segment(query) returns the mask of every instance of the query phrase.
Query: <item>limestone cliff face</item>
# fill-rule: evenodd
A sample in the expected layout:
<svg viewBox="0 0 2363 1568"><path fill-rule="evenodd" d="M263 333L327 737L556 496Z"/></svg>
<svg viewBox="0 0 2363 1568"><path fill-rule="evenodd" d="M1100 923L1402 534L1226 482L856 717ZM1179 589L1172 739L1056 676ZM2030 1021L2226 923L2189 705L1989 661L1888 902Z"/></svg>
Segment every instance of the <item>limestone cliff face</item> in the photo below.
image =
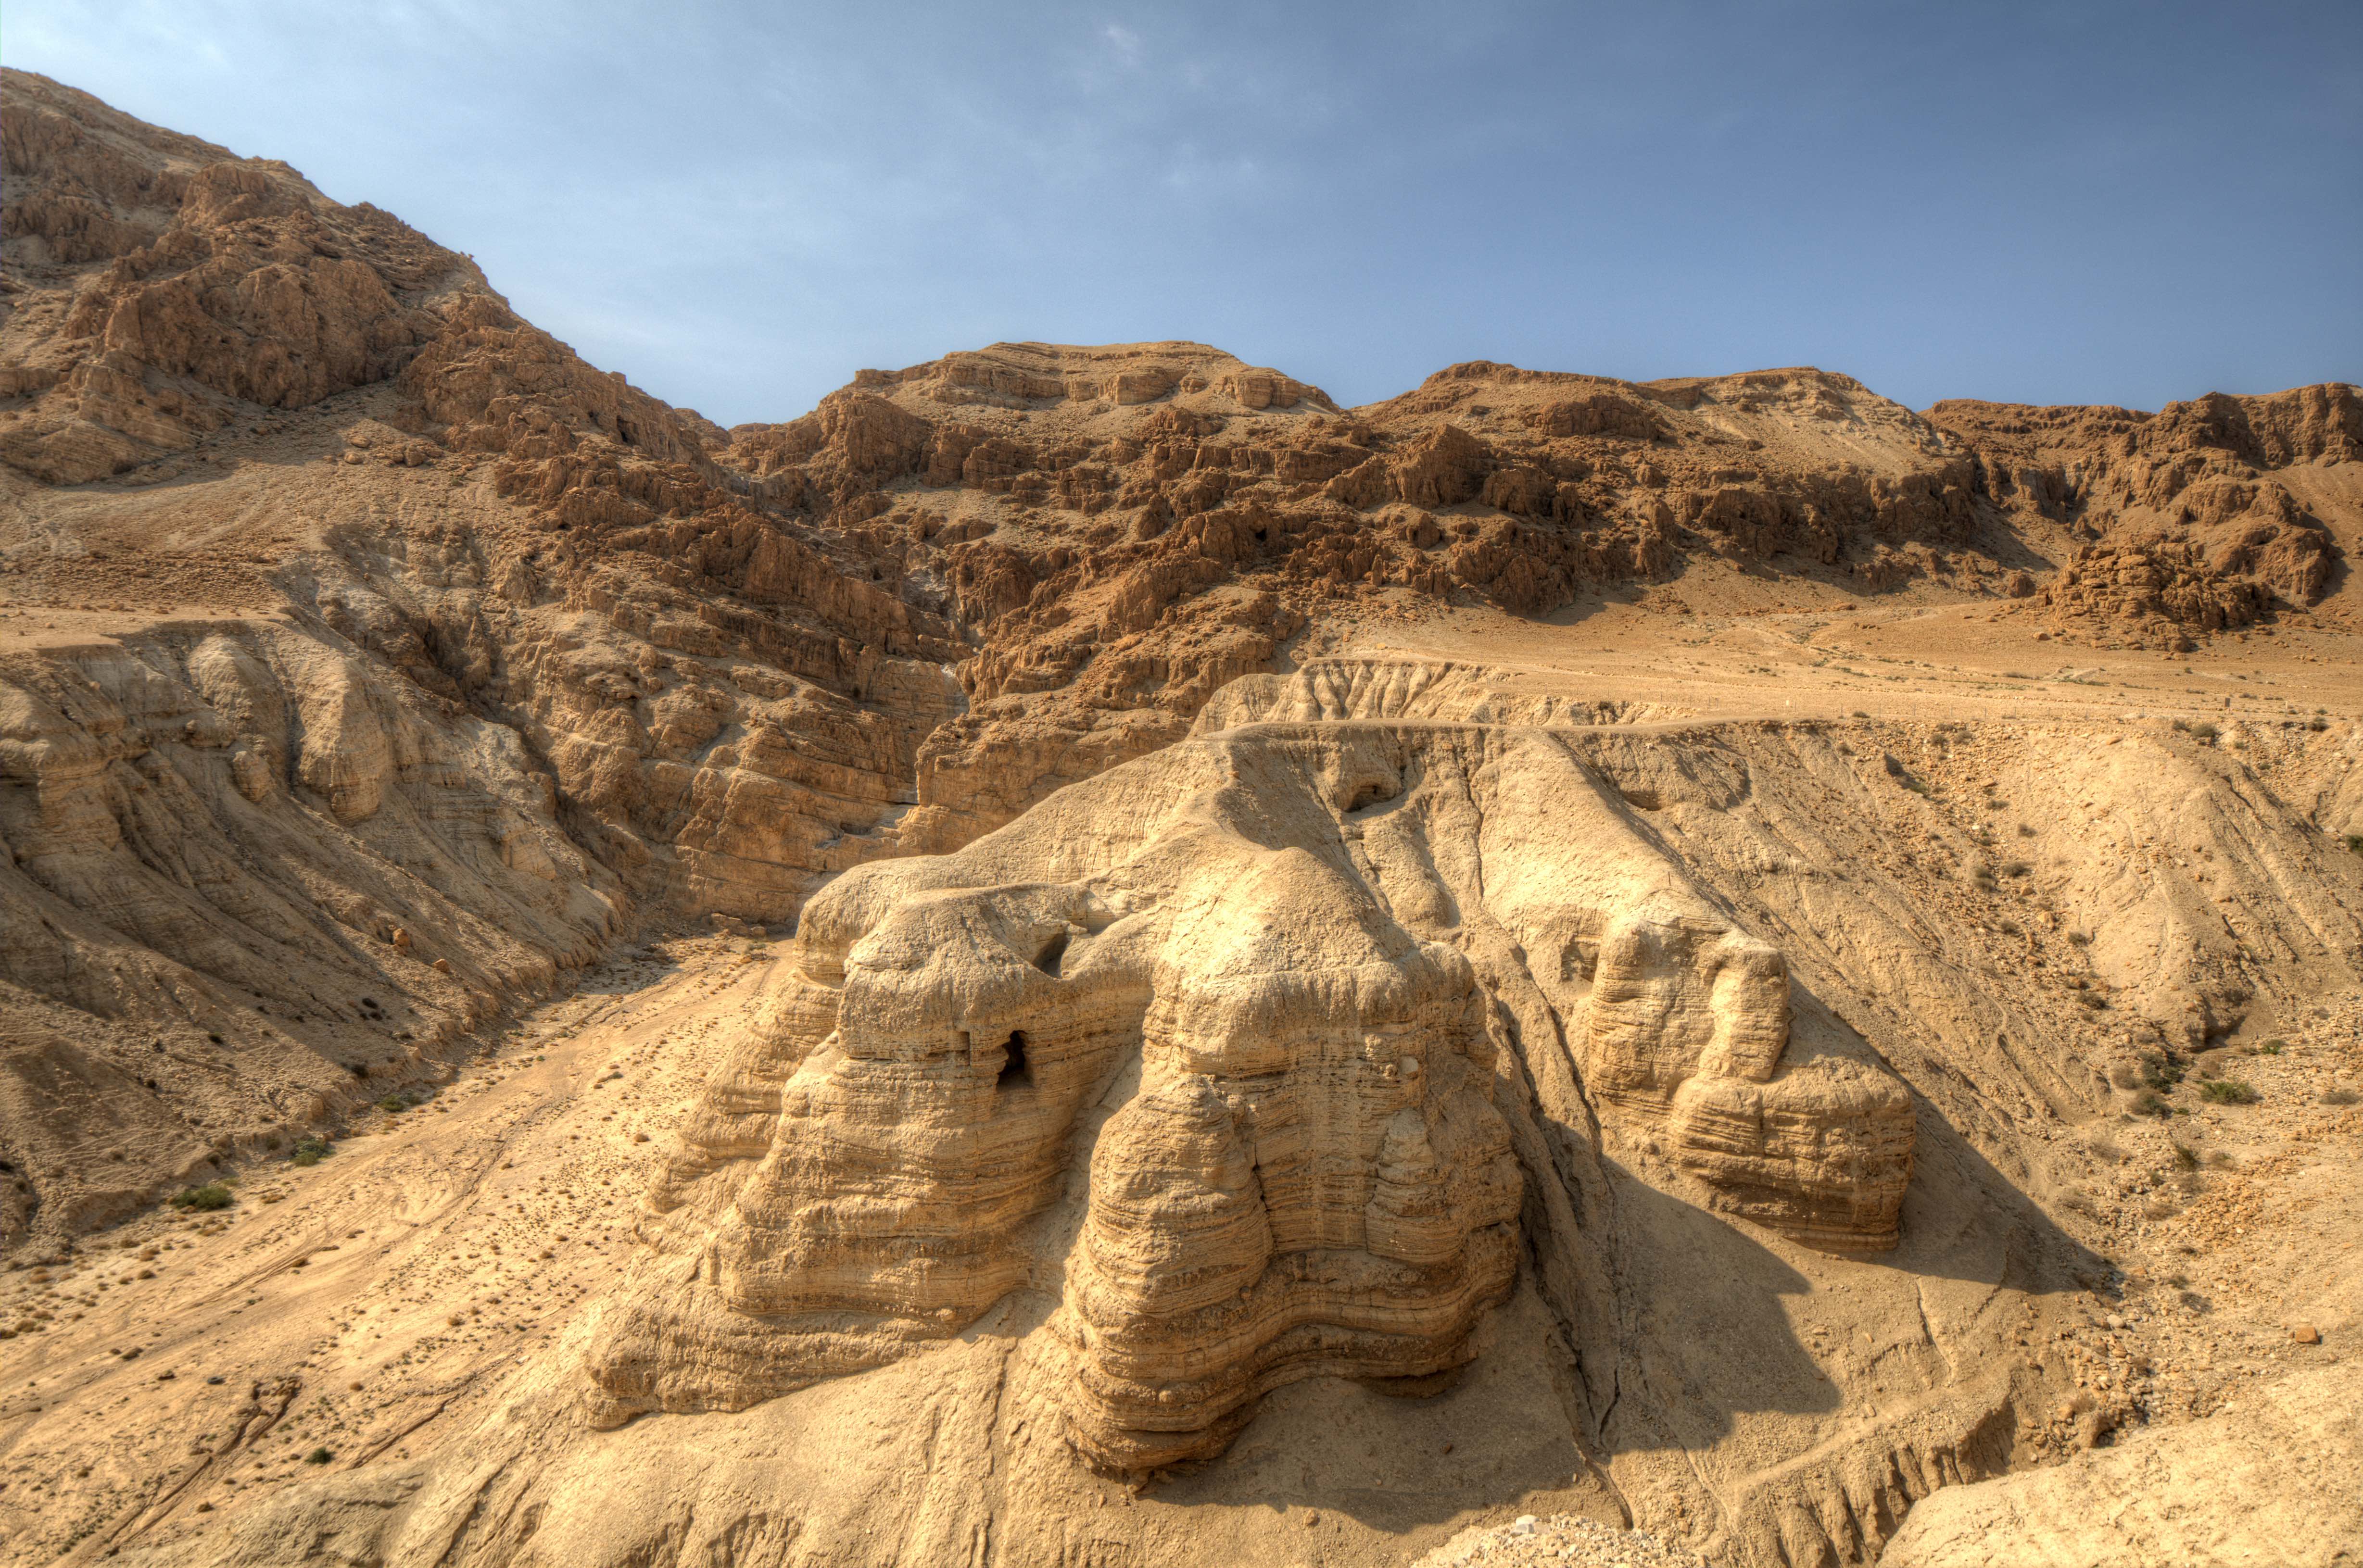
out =
<svg viewBox="0 0 2363 1568"><path fill-rule="evenodd" d="M956 1332L1020 1286L1053 1287L1066 1303L1056 1327L1078 1362L1070 1436L1095 1462L1137 1470L1219 1449L1270 1387L1311 1374L1426 1377L1460 1364L1478 1315L1511 1288L1521 1181L1492 1097L1492 1052L1472 970L1453 948L1412 938L1334 856L1268 839L1273 812L1315 831L1330 821L1319 796L1274 800L1230 783L1228 748L1185 748L1081 787L958 856L864 867L814 900L764 1045L726 1070L652 1198L664 1253L698 1259L690 1290L660 1262L622 1307L594 1358L595 1419L612 1422L642 1408L728 1408ZM1095 1132L1079 1216L1064 1281L1055 1284L1036 1221L1062 1203L1081 1116L1121 1078L1135 1088Z"/></svg>
<svg viewBox="0 0 2363 1568"><path fill-rule="evenodd" d="M1015 1292L1055 1297L1048 1326L1075 1365L1064 1415L1070 1442L1096 1465L1143 1472L1221 1449L1269 1389L1304 1375L1428 1379L1468 1360L1475 1324L1514 1280L1528 1183L1564 1179L1514 1154L1501 1007L1464 948L1481 918L1519 932L1530 965L1565 941L1546 986L1578 1051L1557 1061L1638 1128L1663 1129L1703 1200L1821 1246L1868 1251L1893 1245L1914 1139L1910 1095L1868 1052L1791 1051L1789 977L1778 950L1737 932L1669 858L1613 812L1603 783L1548 732L1340 723L1215 732L1074 787L957 855L865 867L828 888L808 908L795 966L747 1049L719 1075L649 1204L655 1251L605 1325L591 1361L593 1419L609 1424L644 1409L728 1408L961 1331ZM1557 770L1556 791L1531 794L1517 775Z"/></svg>
<svg viewBox="0 0 2363 1568"><path fill-rule="evenodd" d="M148 1201L152 1181L194 1176L215 1158L283 1146L325 1115L380 1095L370 1080L411 1076L444 1043L497 1010L504 996L548 985L559 964L587 960L614 931L622 890L561 825L547 782L509 730L486 723L361 658L284 627L183 628L136 638L64 665L17 658L0 674L0 979L11 1047L0 1059L0 1103L10 1159L43 1183L3 1209L11 1234L39 1218L53 1231L107 1220Z"/></svg>
<svg viewBox="0 0 2363 1568"><path fill-rule="evenodd" d="M0 107L0 572L9 603L65 617L6 653L0 690L26 716L11 777L28 805L10 809L11 848L61 918L0 955L0 975L40 1036L44 1083L137 1083L136 1112L62 1087L91 1130L14 1149L32 1172L0 1236L72 1228L195 1171L183 1135L217 1154L288 1138L349 1059L443 1041L650 915L791 922L826 880L881 858L955 850L1079 782L1212 727L1356 715L1547 724L1679 716L1428 665L1352 670L1311 657L1363 608L1462 602L1532 614L1578 592L1727 559L1874 592L1917 580L1982 594L2047 594L2065 628L2170 645L2319 592L2335 555L2321 525L2336 498L2307 476L2358 449L2352 388L2202 400L2155 414L1947 404L1923 418L1844 377L1806 368L1640 384L1475 361L1362 410L1203 344L1003 345L857 379L803 418L724 430L595 368L514 313L469 261L371 206L336 203L291 169L138 122L61 84L11 71ZM1663 1116L1767 1161L1785 1081L1681 1065L1674 1077L1747 1102L1694 1108L1669 1078ZM175 1073L146 1060L205 1010L121 976L185 972L222 986L254 1050L223 1072ZM180 839L233 846L216 875L139 819L163 777L228 782L175 798ZM341 979L289 981L273 921L323 933ZM361 960L345 944L426 928L462 951ZM110 873L67 875L53 845L113 831ZM315 847L300 878L250 836L260 813ZM94 778L129 769L150 791L90 805ZM379 1036L294 1041L294 1013ZM437 857L482 844L498 870L449 874ZM425 798L424 848L390 830Z"/></svg>
<svg viewBox="0 0 2363 1568"><path fill-rule="evenodd" d="M921 738L966 702L948 667L971 650L960 631L876 582L862 554L766 510L760 490L704 458L719 431L599 371L515 316L468 262L372 208L335 204L286 168L141 125L59 84L11 72L5 80L6 313L0 325L0 581L12 606L53 606L70 624L0 657L0 707L9 715L4 833L24 886L0 910L24 934L0 953L0 980L29 1044L1 1143L17 1178L0 1237L68 1233L240 1153L284 1145L321 1116L438 1067L438 1048L491 1013L540 990L648 912L789 919L816 879L898 847L897 823L916 804Z"/></svg>

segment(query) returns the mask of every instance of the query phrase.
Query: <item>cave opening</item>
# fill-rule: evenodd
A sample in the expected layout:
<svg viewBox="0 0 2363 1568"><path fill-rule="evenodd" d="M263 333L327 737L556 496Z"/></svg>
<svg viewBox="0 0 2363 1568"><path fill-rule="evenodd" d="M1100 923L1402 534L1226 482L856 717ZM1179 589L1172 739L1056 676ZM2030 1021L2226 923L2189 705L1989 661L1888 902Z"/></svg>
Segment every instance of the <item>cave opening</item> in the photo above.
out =
<svg viewBox="0 0 2363 1568"><path fill-rule="evenodd" d="M1023 1031L1013 1031L1004 1043L1004 1060L997 1077L997 1088L1005 1088L1031 1085L1032 1081L1026 1053L1026 1039Z"/></svg>

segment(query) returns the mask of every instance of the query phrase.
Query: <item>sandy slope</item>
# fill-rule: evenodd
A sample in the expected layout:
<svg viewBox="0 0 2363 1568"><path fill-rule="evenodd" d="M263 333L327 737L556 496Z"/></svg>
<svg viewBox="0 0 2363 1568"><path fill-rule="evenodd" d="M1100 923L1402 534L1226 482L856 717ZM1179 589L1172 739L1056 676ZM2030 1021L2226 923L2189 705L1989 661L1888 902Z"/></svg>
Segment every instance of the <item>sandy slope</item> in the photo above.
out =
<svg viewBox="0 0 2363 1568"><path fill-rule="evenodd" d="M2193 1481L2333 1427L2356 1324L2363 802L2363 403L2343 384L2136 411L1944 403L1921 414L1811 368L1635 384L1475 361L1364 410L1203 344L999 345L858 380L799 419L727 431L648 397L518 319L470 263L374 208L334 204L289 169L139 124L59 84L9 72L0 356L0 1561L591 1564L1393 1564L1523 1512L1644 1524L1732 1564L1870 1560L1902 1524L1912 1562L2327 1556L2354 1527L2291 1487L2273 1511ZM1141 1085L1137 1063L1094 1090L1046 1207L1016 1226L1033 1274L937 1343L747 1408L586 1427L584 1389L625 1293L704 1258L638 1244L642 1195L720 1066L760 1032L788 967L742 922L785 930L833 878L1002 829L1088 843L1137 808L1103 796L1216 733L1259 726L1274 753L1551 731L1622 829L1557 843L1536 883L1646 838L1790 964L1817 1028L1847 1023L1911 1089L1918 1150L1895 1253L1836 1257L1715 1209L1641 1124L1592 1127L1583 1084L1563 1074L1518 1155L1533 1193L1559 1171L1543 1135L1598 1137L1597 1214L1557 1232L1612 1263L1579 1283L1536 1231L1458 1386L1413 1399L1331 1377L1279 1388L1218 1456L1119 1484L1079 1463L1059 1426L1072 1367L1047 1346L1096 1138ZM1545 1038L1550 1013L1510 950L1435 917ZM1303 812L1291 830L1356 870L1384 824ZM232 1208L182 1214L158 1200L217 1175L238 1183ZM2145 1101L2143 1053L2171 1052L2185 1081ZM1544 1530L1484 1540L1501 1561L1563 1541ZM2202 1077L2248 1082L2255 1103L2208 1102ZM320 1130L336 1150L300 1168L290 1146ZM1606 1562L1630 1542L1570 1530Z"/></svg>
<svg viewBox="0 0 2363 1568"><path fill-rule="evenodd" d="M19 1270L7 1280L17 1312L48 1311L50 1321L0 1349L8 1395L0 1534L13 1561L53 1558L67 1544L116 1545L200 1509L228 1507L316 1474L300 1456L326 1445L338 1469L421 1452L479 1415L529 1348L549 1344L629 1244L632 1204L662 1134L703 1075L698 1048L744 1004L765 964L748 945L706 940L587 974L573 994L503 1034L414 1110L368 1115L315 1167L276 1163L246 1172L232 1209L212 1215L153 1211L77 1250L73 1261Z"/></svg>
<svg viewBox="0 0 2363 1568"><path fill-rule="evenodd" d="M601 1435L579 1428L580 1358L627 1253L635 1201L704 1080L750 1015L773 965L765 943L713 937L668 944L648 961L588 971L572 997L534 1014L413 1110L369 1114L320 1165L250 1165L235 1208L217 1219L154 1212L76 1248L72 1264L11 1275L15 1302L52 1317L1 1348L9 1561L50 1561L63 1547L194 1563L283 1561L303 1540L431 1559L465 1519L469 1559L595 1562L652 1549L816 1562L957 1561L994 1530L1026 1519L1045 1561L1404 1562L1466 1523L1568 1510L1620 1523L1618 1496L1569 1433L1582 1395L1530 1371L1568 1356L1529 1285L1496 1320L1470 1381L1435 1402L1405 1404L1341 1383L1284 1390L1222 1461L1137 1495L1082 1472L1053 1436L1047 1388L1026 1344L1048 1303L1024 1294L937 1352L727 1415L657 1419ZM2134 1408L2170 1441L2178 1422L2215 1412L2247 1380L2340 1364L2354 1328L2357 1110L2322 1101L2363 1076L2353 998L2326 993L2315 1007L2280 1002L2204 1061L2261 1090L2257 1105L2211 1105L2181 1089L2172 1122L2126 1116L2127 1092L2046 1125L2015 1178L2084 1246L2124 1266L2122 1286L2025 1297L2016 1350L2058 1405L2019 1403L2022 1463L2075 1452ZM1895 1303L1886 1285L1925 1266L1959 1279L1919 1284L1916 1313L1978 1315L1983 1270L1934 1251L1948 1229L1925 1194L1907 1211L1907 1253L1884 1264L1829 1260L1756 1233L1779 1256L1785 1339L1862 1396L1866 1431L1896 1419ZM1565 648L1576 628L1529 633L1525 663L1493 678L1499 705L1576 690L1670 695L1607 648ZM1681 1378L1713 1377L1728 1358L1716 1315L1761 1309L1745 1291L1714 1307L1685 1275L1678 1214L1633 1209L1659 1279L1642 1297L1690 1303L1673 1327L1698 1346ZM1793 1419L1770 1413L1697 1440L1720 1488L1762 1485L1795 1459ZM1909 682L1803 696L1929 714L1955 701L1915 666ZM1991 752L1905 812L1980 811L1978 778L2014 778ZM1730 629L1698 625L1695 657L1708 679L1776 655L1753 641L1727 666ZM2226 745L2280 734L2335 746L2344 734L2279 719L2226 727ZM1694 1262L1708 1268L1734 1223L1697 1215ZM1628 1496L1666 1484L1620 1461ZM2293 1322L2312 1322L2327 1342L2296 1345ZM1665 734L1697 723L1657 719L1632 733ZM2094 689L2066 682L2062 702L2092 703ZM1988 744L2022 745L2030 726L2009 725ZM2283 758L2280 789L2313 776Z"/></svg>

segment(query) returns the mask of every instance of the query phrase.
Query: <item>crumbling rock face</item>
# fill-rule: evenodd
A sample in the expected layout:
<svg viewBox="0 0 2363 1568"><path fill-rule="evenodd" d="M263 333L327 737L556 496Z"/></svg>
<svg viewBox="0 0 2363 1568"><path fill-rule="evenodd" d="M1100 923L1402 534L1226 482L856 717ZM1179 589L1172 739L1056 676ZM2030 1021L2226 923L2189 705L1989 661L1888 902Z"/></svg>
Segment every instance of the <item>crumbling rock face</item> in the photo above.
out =
<svg viewBox="0 0 2363 1568"><path fill-rule="evenodd" d="M0 433L0 459L50 483L78 483L181 448L239 416L243 404L289 410L392 377L438 328L432 302L460 289L489 293L475 268L376 208L333 204L283 163L237 159L224 149L145 126L49 80L11 71L0 148L5 156L6 252L16 295L1 338L9 366L6 393L29 400Z"/></svg>
<svg viewBox="0 0 2363 1568"><path fill-rule="evenodd" d="M1547 732L1338 723L1213 732L1067 790L957 855L864 867L808 906L795 964L747 1047L718 1076L649 1202L655 1253L609 1317L591 1358L592 1419L608 1425L645 1409L729 1408L954 1334L1021 1289L1056 1297L1048 1325L1075 1367L1063 1415L1070 1441L1095 1465L1138 1472L1219 1451L1270 1388L1308 1375L1429 1379L1467 1361L1475 1322L1512 1287L1526 1184L1563 1178L1516 1158L1502 1107L1503 1016L1463 946L1488 896L1535 960L1556 932L1602 933L1592 973L1576 972L1577 935L1546 986L1581 1051L1559 1061L1636 1126L1665 1127L1704 1200L1816 1244L1858 1251L1892 1245L1913 1146L1911 1099L1864 1054L1791 1051L1787 972L1777 951L1736 931L1612 805L1612 791Z"/></svg>
<svg viewBox="0 0 2363 1568"><path fill-rule="evenodd" d="M1601 934L1581 1054L1586 1082L1600 1100L1663 1124L1679 1163L1714 1189L1714 1205L1781 1230L1792 1238L1836 1250L1885 1251L1897 1242L1896 1220L1911 1170L1914 1110L1908 1092L1891 1074L1843 1058L1814 1059L1781 1071L1790 1043L1790 980L1780 950L1713 922L1653 909L1622 915Z"/></svg>
<svg viewBox="0 0 2363 1568"><path fill-rule="evenodd" d="M2213 394L2148 414L2115 408L2035 408L1962 402L1941 403L1929 412L1933 423L1972 452L1982 489L2011 514L2062 524L2084 544L2042 594L2057 620L2094 638L2136 646L2188 646L2191 638L2253 624L2280 603L2301 608L2315 603L2328 583L2337 550L2329 532L2282 477L2293 467L2344 462L2363 450L2363 401L2352 386L2330 383L2258 398Z"/></svg>
<svg viewBox="0 0 2363 1568"><path fill-rule="evenodd" d="M2240 627L2265 618L2275 597L2269 586L2256 580L2210 569L2194 545L2155 543L2085 547L2037 597L2061 618L2100 624L2142 646L2160 646L2186 651L2194 646L2191 635ZM2317 558L2325 571L2328 559Z"/></svg>
<svg viewBox="0 0 2363 1568"><path fill-rule="evenodd" d="M1334 860L1247 836L1264 809L1220 782L1224 752L1196 749L1115 773L953 857L878 865L839 880L811 905L762 1065L741 1059L724 1074L652 1200L671 1242L703 1259L685 1300L670 1266L655 1271L624 1309L594 1361L594 1419L612 1422L642 1408L730 1408L958 1331L1043 1270L1025 1225L1059 1201L1079 1114L1121 1075L1137 1075L1138 1090L1099 1129L1059 1327L1079 1364L1070 1436L1096 1463L1138 1470L1218 1449L1269 1388L1313 1373L1420 1378L1459 1364L1479 1313L1505 1297L1514 1274L1519 1177L1490 1096L1490 1047L1467 961L1407 935ZM1135 829L1074 840L1079 823L1103 823L1108 790L1131 788L1153 801ZM766 1353L705 1352L744 1338ZM1293 809L1326 823L1315 801Z"/></svg>
<svg viewBox="0 0 2363 1568"><path fill-rule="evenodd" d="M330 1111L376 1096L365 1079L416 1071L428 1053L495 1010L503 995L548 984L560 963L582 963L612 933L621 903L616 881L567 834L514 733L468 715L368 662L287 627L165 630L64 665L18 657L0 671L0 1003L11 1017L11 1048L0 1061L0 1144L30 1179L32 1201L0 1220L0 1239L68 1231L140 1205L159 1179L185 1179L235 1152L282 1144Z"/></svg>

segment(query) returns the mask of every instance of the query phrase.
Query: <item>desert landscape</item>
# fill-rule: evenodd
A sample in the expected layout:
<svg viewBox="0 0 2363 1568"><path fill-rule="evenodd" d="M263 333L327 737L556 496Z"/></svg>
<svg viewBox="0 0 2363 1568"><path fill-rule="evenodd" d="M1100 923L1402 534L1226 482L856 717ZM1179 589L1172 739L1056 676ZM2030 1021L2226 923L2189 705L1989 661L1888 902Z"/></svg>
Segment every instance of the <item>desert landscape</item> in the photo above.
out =
<svg viewBox="0 0 2363 1568"><path fill-rule="evenodd" d="M925 1567L2332 1563L2363 1562L2363 388L2338 382L2136 409L1940 402L1918 413L1836 371L1798 367L1640 382L1471 360L1363 407L1201 343L994 344L856 378L803 415L727 428L658 400L521 318L471 259L277 163L143 123L43 75L0 77L0 1563Z"/></svg>

